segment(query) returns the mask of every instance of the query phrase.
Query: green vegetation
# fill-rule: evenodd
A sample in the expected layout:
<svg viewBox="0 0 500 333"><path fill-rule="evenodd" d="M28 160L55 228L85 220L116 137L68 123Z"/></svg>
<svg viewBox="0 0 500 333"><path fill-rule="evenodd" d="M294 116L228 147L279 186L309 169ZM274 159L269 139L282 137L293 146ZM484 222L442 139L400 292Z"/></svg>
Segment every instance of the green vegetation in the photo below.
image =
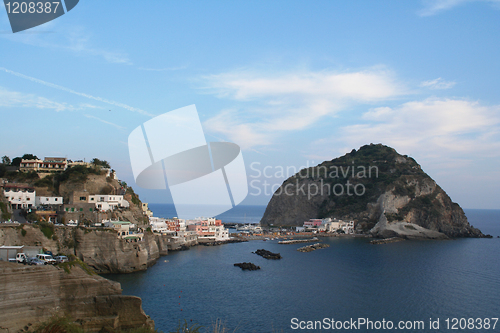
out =
<svg viewBox="0 0 500 333"><path fill-rule="evenodd" d="M20 172L13 171L9 171L5 173L4 178L8 179L10 182L31 183L32 183L39 179L38 173L34 171L26 172L18 171Z"/></svg>
<svg viewBox="0 0 500 333"><path fill-rule="evenodd" d="M139 199L137 193L136 195L132 187L127 187L126 190L126 194L130 194L131 196L132 203L139 206L141 205L141 201Z"/></svg>
<svg viewBox="0 0 500 333"><path fill-rule="evenodd" d="M387 219L388 222L398 221L402 221L404 218L405 217L400 214L392 213L385 213L385 215Z"/></svg>
<svg viewBox="0 0 500 333"><path fill-rule="evenodd" d="M57 264L57 266L63 268L66 273L70 274L73 267L77 265L83 269L87 274L92 275L96 275L96 273L85 263L75 256L73 255L68 255L69 261L67 262Z"/></svg>
<svg viewBox="0 0 500 333"><path fill-rule="evenodd" d="M27 214L26 219L31 222L37 222L41 221L40 216L33 212L29 212L31 213Z"/></svg>
<svg viewBox="0 0 500 333"><path fill-rule="evenodd" d="M1 216L0 220L6 221L10 219L11 218L11 214L8 213L8 211L7 204L3 202L0 202L0 213L1 211L0 218Z"/></svg>
<svg viewBox="0 0 500 333"><path fill-rule="evenodd" d="M440 208L439 204L435 199L437 194L437 190L432 193L427 195L417 197L399 210L399 214L405 215L413 209L417 209L424 212L428 217L433 218L438 218L440 214L439 213Z"/></svg>
<svg viewBox="0 0 500 333"><path fill-rule="evenodd" d="M21 233L23 237L26 236L27 232L24 228L22 230L21 228Z"/></svg>
<svg viewBox="0 0 500 333"><path fill-rule="evenodd" d="M54 316L45 321L40 324L34 328L34 333L83 333L84 331L80 326L71 319L71 317L65 316Z"/></svg>
<svg viewBox="0 0 500 333"><path fill-rule="evenodd" d="M427 177L415 160L407 156L402 157L393 149L387 146L370 144L362 147L334 160L324 162L318 166L304 169L291 178L287 182L295 184L298 178L300 183L303 179L322 180L325 193L330 193L330 199L324 201L320 208L319 218L333 216L341 216L359 213L365 211L368 203L376 202L380 195L396 186L393 190L397 193L414 197L415 188L406 184L406 177ZM358 184L358 191L364 190L363 195L354 195L354 189ZM347 195L347 186L349 188L351 195ZM333 209L330 203L335 202Z"/></svg>
<svg viewBox="0 0 500 333"><path fill-rule="evenodd" d="M67 181L72 182L86 182L88 175L92 174L101 175L103 170L94 167L88 168L82 165L77 165L75 166L69 167L65 170L63 172L57 173L53 175L53 187L56 193L59 193L59 188L60 184Z"/></svg>
<svg viewBox="0 0 500 333"><path fill-rule="evenodd" d="M7 170L6 166L4 164L0 164L0 177L4 177L5 173L6 175Z"/></svg>
<svg viewBox="0 0 500 333"><path fill-rule="evenodd" d="M1 163L5 165L10 165L11 163L11 159L9 157L5 155L5 156L2 157L2 161Z"/></svg>
<svg viewBox="0 0 500 333"><path fill-rule="evenodd" d="M51 223L43 221L37 223L36 224L40 229L45 236L49 239L52 239L52 237L54 234L54 225Z"/></svg>
<svg viewBox="0 0 500 333"><path fill-rule="evenodd" d="M52 174L50 175L48 175L41 179L37 180L34 182L34 186L41 187L48 187L48 188L53 190L54 188L54 175Z"/></svg>
<svg viewBox="0 0 500 333"><path fill-rule="evenodd" d="M202 326L201 326L197 324L191 324L193 325L189 326L186 319L184 319L184 323L181 323L181 321L179 321L179 325L177 329L174 331L169 332L172 333L188 333L186 332L193 333L199 333ZM223 332L221 331L214 331L217 332Z"/></svg>
<svg viewBox="0 0 500 333"><path fill-rule="evenodd" d="M109 169L110 167L110 165L107 161L98 159L99 158L93 158L91 162L92 164L98 167L108 168Z"/></svg>

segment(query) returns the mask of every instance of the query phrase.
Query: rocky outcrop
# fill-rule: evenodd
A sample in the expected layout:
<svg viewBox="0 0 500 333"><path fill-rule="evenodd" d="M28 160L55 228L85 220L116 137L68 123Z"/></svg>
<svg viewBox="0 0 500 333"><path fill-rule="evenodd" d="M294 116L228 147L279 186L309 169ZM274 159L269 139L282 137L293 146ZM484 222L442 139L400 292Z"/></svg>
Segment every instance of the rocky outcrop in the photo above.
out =
<svg viewBox="0 0 500 333"><path fill-rule="evenodd" d="M252 271L255 270L259 270L261 269L260 266L258 266L252 263L248 262L249 263L245 262L241 263L235 263L234 266L239 267L243 270L248 270Z"/></svg>
<svg viewBox="0 0 500 333"><path fill-rule="evenodd" d="M127 273L137 271L146 270L149 266L153 265L160 256L158 247L153 234L149 233L145 233L143 241L135 242L129 242L117 238L115 231L110 231L94 230L87 233L87 230L79 228L75 230L74 238L75 242L75 255L98 273Z"/></svg>
<svg viewBox="0 0 500 333"><path fill-rule="evenodd" d="M21 227L0 227L0 245L17 245L40 246L53 253L73 254L98 273L126 273L145 270L156 262L160 255L160 251L156 240L156 236L149 232L145 233L142 241L136 242L130 242L117 238L116 233L110 229L106 229L71 227L55 227L53 235L49 238L38 228L34 226L25 225ZM168 251L163 250L164 255Z"/></svg>
<svg viewBox="0 0 500 333"><path fill-rule="evenodd" d="M261 221L262 225L279 225L298 226L312 218L324 218L329 217L355 221L357 232L366 233L379 237L405 236L431 238L462 237L484 237L480 230L470 226L464 213L460 206L452 201L442 188L422 170L419 164L411 157L400 155L392 148L378 144L370 144L336 159L326 161L315 167L304 169L285 181L272 197ZM401 223L420 227L422 232L417 233L412 231L411 227L403 227Z"/></svg>
<svg viewBox="0 0 500 333"><path fill-rule="evenodd" d="M108 280L97 275L90 275L77 265L72 267L69 274L59 267L51 266L28 266L12 263L0 262L0 322L0 332L17 332L26 327L32 327L54 315L69 316L83 327L85 331L91 332L125 330L143 327L154 327L154 322L142 311L142 302L140 298L132 296L125 296L121 294L121 287L119 283Z"/></svg>
<svg viewBox="0 0 500 333"><path fill-rule="evenodd" d="M259 249L254 253L266 259L270 259L277 260L282 259L280 253L274 253L270 251L263 249Z"/></svg>
<svg viewBox="0 0 500 333"><path fill-rule="evenodd" d="M297 251L302 252L310 252L314 251L318 249L326 248L330 247L330 245L322 243L318 243L314 244L298 248Z"/></svg>

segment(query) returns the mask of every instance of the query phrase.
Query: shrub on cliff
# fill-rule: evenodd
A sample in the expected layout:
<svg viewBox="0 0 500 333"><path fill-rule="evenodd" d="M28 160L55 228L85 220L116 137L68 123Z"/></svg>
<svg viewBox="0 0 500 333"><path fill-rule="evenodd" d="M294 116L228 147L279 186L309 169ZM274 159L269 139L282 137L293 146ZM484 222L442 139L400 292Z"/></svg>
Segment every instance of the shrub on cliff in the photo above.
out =
<svg viewBox="0 0 500 333"><path fill-rule="evenodd" d="M82 333L85 331L69 317L65 316L62 317L58 316L54 316L35 327L33 333Z"/></svg>
<svg viewBox="0 0 500 333"><path fill-rule="evenodd" d="M52 237L54 234L54 225L51 223L47 223L49 222L42 221L42 222L35 223L40 229L45 236L49 239L52 239Z"/></svg>

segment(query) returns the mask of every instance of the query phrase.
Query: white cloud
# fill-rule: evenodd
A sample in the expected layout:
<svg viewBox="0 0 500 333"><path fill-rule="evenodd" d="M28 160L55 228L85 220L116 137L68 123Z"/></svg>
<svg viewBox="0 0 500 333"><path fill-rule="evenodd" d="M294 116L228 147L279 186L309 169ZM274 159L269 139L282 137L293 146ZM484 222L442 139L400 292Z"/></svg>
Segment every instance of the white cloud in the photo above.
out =
<svg viewBox="0 0 500 333"><path fill-rule="evenodd" d="M394 98L405 93L405 88L397 82L391 72L383 69L372 69L363 71L339 73L325 71L319 72L300 72L288 74L277 74L273 75L256 73L249 71L240 71L208 76L204 78L207 83L206 90L222 98L227 98L242 102L247 102L245 109L246 119L242 119L237 111L227 110L206 121L205 126L208 131L223 133L232 141L246 148L270 144L275 137L284 132L302 130L316 123L326 116L332 116L350 106L360 104L373 103Z"/></svg>
<svg viewBox="0 0 500 333"><path fill-rule="evenodd" d="M457 82L451 81L446 81L441 78L436 79L422 82L420 85L422 87L426 87L432 89L439 90L443 90L452 88L456 83Z"/></svg>
<svg viewBox="0 0 500 333"><path fill-rule="evenodd" d="M44 97L33 95L35 94L26 94L18 92L9 91L4 89L0 87L0 107L28 107L40 109L52 109L58 112L70 110L71 111L78 109L73 106L66 103L61 103L53 101Z"/></svg>
<svg viewBox="0 0 500 333"><path fill-rule="evenodd" d="M478 154L498 155L500 147L500 106L484 106L477 102L457 99L440 99L431 98L424 100L405 103L395 108L376 108L366 112L363 116L364 123L360 123L343 127L335 137L328 140L322 140L315 142L312 146L313 151L322 152L329 150L335 156L351 149L370 143L382 143L393 147L402 152L409 152L413 155L425 156L436 161L444 157L450 161L463 160L464 153L470 158Z"/></svg>
<svg viewBox="0 0 500 333"><path fill-rule="evenodd" d="M183 65L185 66L172 67L160 68L149 68L141 67L137 68L140 70L151 71L156 71L160 72L165 71L175 71L185 69L187 68L187 65Z"/></svg>
<svg viewBox="0 0 500 333"><path fill-rule="evenodd" d="M54 21L45 23L43 26L33 28L27 31L21 32L14 34L1 34L0 37L7 39L11 41L44 48L54 49L54 51L67 51L79 56L85 56L100 57L110 63L124 64L131 65L132 63L127 54L123 52L95 46L90 40L91 36L84 28L72 26L61 29L54 28L59 24ZM66 41L63 43L59 42L62 40Z"/></svg>
<svg viewBox="0 0 500 333"><path fill-rule="evenodd" d="M67 92L76 95L97 101L112 105L126 109L130 111L139 113L148 116L153 117L155 116L141 109L130 106L126 104L102 98L97 96L93 96L85 93L78 92L69 88L61 86L51 83L32 77L0 67L0 71L4 71L5 72L27 80L47 86L53 88Z"/></svg>
<svg viewBox="0 0 500 333"><path fill-rule="evenodd" d="M99 121L108 125L110 125L116 128L123 130L126 128L122 126L121 126L109 121L104 120L95 116L87 114L84 114L84 116L90 119L94 119Z"/></svg>
<svg viewBox="0 0 500 333"><path fill-rule="evenodd" d="M491 4L495 8L500 4L500 0L423 0L424 8L418 12L420 16L430 16L438 14L440 12L445 11L450 9L467 3L474 2L486 2Z"/></svg>

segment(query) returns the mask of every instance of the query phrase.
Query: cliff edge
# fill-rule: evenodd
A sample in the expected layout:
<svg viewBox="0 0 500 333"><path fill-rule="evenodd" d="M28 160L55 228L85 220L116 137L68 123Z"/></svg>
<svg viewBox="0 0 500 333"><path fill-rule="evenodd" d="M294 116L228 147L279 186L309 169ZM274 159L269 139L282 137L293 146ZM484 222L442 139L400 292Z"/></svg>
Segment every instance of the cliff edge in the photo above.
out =
<svg viewBox="0 0 500 333"><path fill-rule="evenodd" d="M34 327L38 323L46 320L55 315L64 316L69 315L75 322L79 323L86 332L125 330L146 327L154 328L154 322L142 311L142 302L140 298L133 296L125 296L121 294L121 287L119 283L111 281L94 274L90 275L77 265L72 266L69 273L60 267L52 266L28 266L0 261L0 300L0 332L17 332L23 329Z"/></svg>
<svg viewBox="0 0 500 333"><path fill-rule="evenodd" d="M298 226L312 218L325 218L329 217L355 221L357 233L369 233L377 237L403 236L410 238L484 237L480 230L470 226L462 209L458 204L453 202L443 189L428 175L413 158L399 154L392 148L379 144L366 145L343 156L300 171L286 180L274 194L267 207L261 222L263 226L275 225Z"/></svg>

